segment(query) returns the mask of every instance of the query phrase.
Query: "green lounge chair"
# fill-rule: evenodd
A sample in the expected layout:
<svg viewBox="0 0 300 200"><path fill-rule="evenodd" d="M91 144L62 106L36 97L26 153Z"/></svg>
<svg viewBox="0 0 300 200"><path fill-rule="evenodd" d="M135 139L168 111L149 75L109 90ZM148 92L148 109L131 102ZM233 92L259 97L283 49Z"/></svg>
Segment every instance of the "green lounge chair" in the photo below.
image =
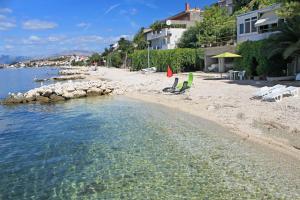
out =
<svg viewBox="0 0 300 200"><path fill-rule="evenodd" d="M186 82L188 82L187 87L190 88L192 86L193 82L193 73L189 73L188 77L188 81ZM182 82L177 85L177 89L181 89L183 87L183 83Z"/></svg>

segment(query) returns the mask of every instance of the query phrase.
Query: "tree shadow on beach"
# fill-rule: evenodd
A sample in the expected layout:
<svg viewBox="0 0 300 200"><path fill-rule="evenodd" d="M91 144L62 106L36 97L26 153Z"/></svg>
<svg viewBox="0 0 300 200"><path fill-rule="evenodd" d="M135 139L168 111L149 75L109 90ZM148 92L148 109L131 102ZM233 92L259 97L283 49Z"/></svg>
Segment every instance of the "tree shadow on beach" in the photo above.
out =
<svg viewBox="0 0 300 200"><path fill-rule="evenodd" d="M300 87L300 81L271 81L261 80L257 81L253 80L230 80L222 78L206 78L203 80L219 81L223 80L224 83L240 85L258 87L258 88L266 86L271 87L276 85L279 84L283 85L288 86Z"/></svg>

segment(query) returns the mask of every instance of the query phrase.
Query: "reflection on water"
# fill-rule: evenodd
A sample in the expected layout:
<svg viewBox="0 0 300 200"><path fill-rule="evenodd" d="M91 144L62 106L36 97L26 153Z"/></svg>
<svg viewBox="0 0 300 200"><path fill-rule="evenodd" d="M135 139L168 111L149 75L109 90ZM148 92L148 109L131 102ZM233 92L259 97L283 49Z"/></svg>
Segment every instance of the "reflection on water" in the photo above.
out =
<svg viewBox="0 0 300 200"><path fill-rule="evenodd" d="M256 146L246 143L241 139L230 136L222 128L211 123L171 109L122 98L101 97L75 100L54 105L23 105L11 107L0 107L0 199L137 199L275 199L279 198L294 199L300 198L299 183L299 165L278 157L271 152L267 152Z"/></svg>

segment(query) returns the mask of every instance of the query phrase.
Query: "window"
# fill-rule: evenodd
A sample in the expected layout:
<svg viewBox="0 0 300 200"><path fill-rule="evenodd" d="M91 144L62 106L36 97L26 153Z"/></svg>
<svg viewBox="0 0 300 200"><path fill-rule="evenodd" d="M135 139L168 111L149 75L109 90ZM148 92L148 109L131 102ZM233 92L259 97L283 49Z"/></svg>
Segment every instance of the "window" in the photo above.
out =
<svg viewBox="0 0 300 200"><path fill-rule="evenodd" d="M250 18L246 19L245 20L245 33L250 33Z"/></svg>
<svg viewBox="0 0 300 200"><path fill-rule="evenodd" d="M257 17L252 17L251 20L251 32L257 32L257 26L256 28L255 24L257 21Z"/></svg>
<svg viewBox="0 0 300 200"><path fill-rule="evenodd" d="M239 27L239 34L244 34L244 24L240 24Z"/></svg>

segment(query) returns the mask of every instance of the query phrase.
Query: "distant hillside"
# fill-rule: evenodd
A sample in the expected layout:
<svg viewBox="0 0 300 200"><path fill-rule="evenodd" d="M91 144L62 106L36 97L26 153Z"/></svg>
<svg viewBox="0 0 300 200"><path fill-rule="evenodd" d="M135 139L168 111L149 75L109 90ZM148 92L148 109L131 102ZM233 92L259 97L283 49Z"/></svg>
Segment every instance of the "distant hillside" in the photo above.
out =
<svg viewBox="0 0 300 200"><path fill-rule="evenodd" d="M92 51L76 50L70 50L68 51L64 51L55 55L56 56L65 56L70 55L85 56L89 56L93 54L94 53L96 53Z"/></svg>
<svg viewBox="0 0 300 200"><path fill-rule="evenodd" d="M12 64L14 63L23 61L31 59L29 57L21 56L16 56L4 55L0 55L0 64Z"/></svg>

